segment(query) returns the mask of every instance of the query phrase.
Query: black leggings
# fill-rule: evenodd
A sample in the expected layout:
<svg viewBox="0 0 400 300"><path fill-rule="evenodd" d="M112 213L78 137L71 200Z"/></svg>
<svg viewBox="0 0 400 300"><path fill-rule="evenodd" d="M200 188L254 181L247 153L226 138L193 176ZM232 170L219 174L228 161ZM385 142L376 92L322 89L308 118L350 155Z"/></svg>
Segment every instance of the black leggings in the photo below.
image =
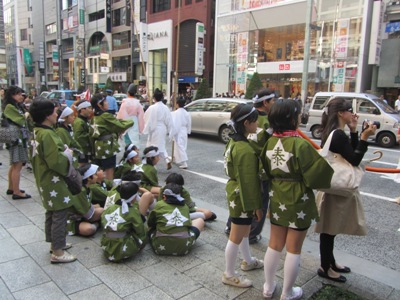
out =
<svg viewBox="0 0 400 300"><path fill-rule="evenodd" d="M320 252L321 266L324 271L327 272L331 265L335 265L335 259L333 254L334 242L335 235L330 235L325 233L321 233L320 236Z"/></svg>

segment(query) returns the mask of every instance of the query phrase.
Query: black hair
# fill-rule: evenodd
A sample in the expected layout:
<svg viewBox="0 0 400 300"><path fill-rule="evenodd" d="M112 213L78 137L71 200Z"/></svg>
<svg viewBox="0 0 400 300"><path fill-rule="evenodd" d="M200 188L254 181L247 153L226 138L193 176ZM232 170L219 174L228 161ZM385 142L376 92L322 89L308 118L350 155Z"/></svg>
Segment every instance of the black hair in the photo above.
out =
<svg viewBox="0 0 400 300"><path fill-rule="evenodd" d="M179 99L177 101L178 106L181 108L182 108L184 107L186 102L185 98L181 97L179 97Z"/></svg>
<svg viewBox="0 0 400 300"><path fill-rule="evenodd" d="M134 170L130 170L122 174L121 179L123 181L136 181L141 180L141 174L138 172Z"/></svg>
<svg viewBox="0 0 400 300"><path fill-rule="evenodd" d="M248 104L244 104L242 103L243 104L238 104L231 112L231 119L234 123L234 128L236 132L237 133L244 136L245 134L245 130L244 123L246 120L252 123L252 122L256 122L258 118L258 114L257 110L252 111L254 107ZM246 115L249 114L244 119L240 119Z"/></svg>
<svg viewBox="0 0 400 300"><path fill-rule="evenodd" d="M182 190L182 186L175 183L169 183L165 185L165 187L164 191L167 189L171 190L174 194L181 194ZM176 197L167 195L162 195L166 197L166 202L170 204L173 204L181 206L185 205L184 201L179 201Z"/></svg>
<svg viewBox="0 0 400 300"><path fill-rule="evenodd" d="M163 100L164 98L163 92L157 88L156 88L153 94L154 99L158 102Z"/></svg>
<svg viewBox="0 0 400 300"><path fill-rule="evenodd" d="M296 130L299 124L299 116L301 112L301 106L299 102L294 100L288 99L278 99L275 103L271 108L268 114L268 118L270 125L274 130L274 131L278 133L282 133L288 130Z"/></svg>
<svg viewBox="0 0 400 300"><path fill-rule="evenodd" d="M149 146L144 149L143 154L145 155L149 152L153 150L157 152L158 151L158 147L153 146ZM145 157L146 159L146 163L153 166L155 165L153 163L154 157Z"/></svg>
<svg viewBox="0 0 400 300"><path fill-rule="evenodd" d="M272 90L264 88L261 89L253 95L253 99L254 98L257 96L259 98L266 96L268 96L275 93ZM270 101L275 98L269 98L271 99L264 100L253 104L255 108L258 108L263 106L263 102L265 101L270 102Z"/></svg>
<svg viewBox="0 0 400 300"><path fill-rule="evenodd" d="M137 86L132 83L132 84L129 85L127 92L130 96L135 96L137 93Z"/></svg>
<svg viewBox="0 0 400 300"><path fill-rule="evenodd" d="M17 105L17 103L14 99L13 96L20 93L24 93L23 89L17 86L9 86L5 91L4 98L2 102L2 110L4 111L7 104Z"/></svg>
<svg viewBox="0 0 400 300"><path fill-rule="evenodd" d="M47 99L40 96L35 98L35 99L30 106L29 112L32 119L36 124L42 124L46 119L46 118L54 113L55 104L51 101Z"/></svg>
<svg viewBox="0 0 400 300"><path fill-rule="evenodd" d="M125 182L121 184L119 191L121 199L125 199L126 200L130 198L133 195L137 193L139 188L137 184L133 182Z"/></svg>
<svg viewBox="0 0 400 300"><path fill-rule="evenodd" d="M172 173L168 175L165 181L166 184L173 183L183 186L184 184L184 179L182 175L178 173Z"/></svg>
<svg viewBox="0 0 400 300"><path fill-rule="evenodd" d="M336 97L330 99L327 104L325 109L328 113L323 112L321 122L321 145L323 145L328 137L331 131L338 128L339 124L337 113L343 111L345 111L353 107L351 101L340 97Z"/></svg>
<svg viewBox="0 0 400 300"><path fill-rule="evenodd" d="M104 105L101 104L104 103L105 99L105 96L102 94L98 93L94 95L93 95L91 99L91 104L94 110L95 115L98 115L102 113L104 111L100 108Z"/></svg>
<svg viewBox="0 0 400 300"><path fill-rule="evenodd" d="M131 150L135 150L137 153L138 147L135 145L133 145L131 149ZM133 143L126 145L124 149L124 151L127 151L128 149L132 144Z"/></svg>

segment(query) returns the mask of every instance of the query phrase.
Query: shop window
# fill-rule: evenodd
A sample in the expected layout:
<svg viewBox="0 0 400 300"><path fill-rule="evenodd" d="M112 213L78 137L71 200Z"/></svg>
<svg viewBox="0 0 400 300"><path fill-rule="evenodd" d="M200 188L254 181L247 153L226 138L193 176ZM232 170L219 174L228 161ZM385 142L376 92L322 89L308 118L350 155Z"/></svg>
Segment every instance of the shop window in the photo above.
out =
<svg viewBox="0 0 400 300"><path fill-rule="evenodd" d="M152 0L152 13L163 12L161 11L169 10L171 7L171 0Z"/></svg>
<svg viewBox="0 0 400 300"><path fill-rule="evenodd" d="M112 11L112 21L113 27L124 25L126 24L126 9L124 6L123 8L117 9Z"/></svg>
<svg viewBox="0 0 400 300"><path fill-rule="evenodd" d="M90 14L88 15L89 19L89 22L91 22L102 19L105 17L105 11L104 9Z"/></svg>
<svg viewBox="0 0 400 300"><path fill-rule="evenodd" d="M20 32L20 39L21 41L25 41L29 38L28 37L27 29L21 29Z"/></svg>
<svg viewBox="0 0 400 300"><path fill-rule="evenodd" d="M185 5L191 5L192 4L192 0L185 0Z"/></svg>
<svg viewBox="0 0 400 300"><path fill-rule="evenodd" d="M130 31L127 31L123 32L115 34L112 35L112 49L114 50L127 49L131 47L131 36Z"/></svg>

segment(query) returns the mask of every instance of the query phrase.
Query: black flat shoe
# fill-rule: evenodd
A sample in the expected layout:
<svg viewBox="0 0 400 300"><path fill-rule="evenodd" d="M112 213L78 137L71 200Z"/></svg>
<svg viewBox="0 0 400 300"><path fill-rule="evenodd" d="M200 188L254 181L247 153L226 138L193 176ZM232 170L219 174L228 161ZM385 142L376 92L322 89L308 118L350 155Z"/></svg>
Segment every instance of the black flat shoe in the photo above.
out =
<svg viewBox="0 0 400 300"><path fill-rule="evenodd" d="M215 213L212 213L212 216L205 220L206 221L212 221L216 219L217 219L217 217Z"/></svg>
<svg viewBox="0 0 400 300"><path fill-rule="evenodd" d="M6 192L7 195L11 195L15 192L12 190L8 189ZM24 190L20 190L21 193L25 193L25 191Z"/></svg>
<svg viewBox="0 0 400 300"><path fill-rule="evenodd" d="M339 273L350 273L351 271L351 269L349 267L345 266L342 268L337 268L337 266L335 265L331 265L332 270Z"/></svg>
<svg viewBox="0 0 400 300"><path fill-rule="evenodd" d="M12 199L17 200L27 199L31 198L31 195L27 194L24 195L26 196L22 196L13 194Z"/></svg>
<svg viewBox="0 0 400 300"><path fill-rule="evenodd" d="M327 273L320 269L318 269L317 274L321 277L337 282L341 283L345 283L347 279L345 279L347 278L341 275L340 276L336 278L334 277L330 277Z"/></svg>

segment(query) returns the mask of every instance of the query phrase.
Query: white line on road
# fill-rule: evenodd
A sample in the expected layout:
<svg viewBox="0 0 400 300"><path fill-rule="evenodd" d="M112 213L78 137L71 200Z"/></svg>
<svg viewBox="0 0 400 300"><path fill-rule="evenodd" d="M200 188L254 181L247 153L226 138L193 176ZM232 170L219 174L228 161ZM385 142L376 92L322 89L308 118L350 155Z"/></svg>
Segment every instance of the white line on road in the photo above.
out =
<svg viewBox="0 0 400 300"><path fill-rule="evenodd" d="M214 176L197 172L186 170L188 172L213 180L220 183L226 184L228 180L223 178L221 178ZM360 192L361 194L366 196L375 198L392 202L396 202L396 200L392 198L382 196L374 194L364 192ZM218 161L216 162L222 162L223 164L223 161L216 160Z"/></svg>

